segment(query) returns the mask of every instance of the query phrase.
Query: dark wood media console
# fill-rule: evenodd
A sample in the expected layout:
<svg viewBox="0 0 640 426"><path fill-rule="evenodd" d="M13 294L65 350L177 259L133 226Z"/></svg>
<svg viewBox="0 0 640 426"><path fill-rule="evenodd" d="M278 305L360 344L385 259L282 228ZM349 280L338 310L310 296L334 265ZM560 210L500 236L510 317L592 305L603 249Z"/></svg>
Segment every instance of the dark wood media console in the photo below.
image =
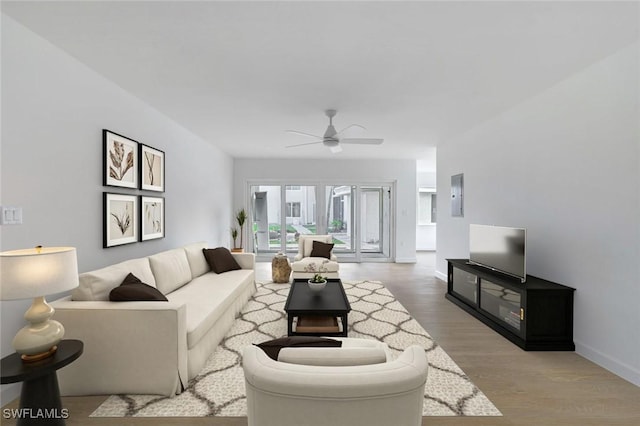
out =
<svg viewBox="0 0 640 426"><path fill-rule="evenodd" d="M479 266L470 264L468 259L448 259L448 289L445 297L523 349L535 351L575 351L573 339L573 294L575 289L529 275L523 284L519 279Z"/></svg>

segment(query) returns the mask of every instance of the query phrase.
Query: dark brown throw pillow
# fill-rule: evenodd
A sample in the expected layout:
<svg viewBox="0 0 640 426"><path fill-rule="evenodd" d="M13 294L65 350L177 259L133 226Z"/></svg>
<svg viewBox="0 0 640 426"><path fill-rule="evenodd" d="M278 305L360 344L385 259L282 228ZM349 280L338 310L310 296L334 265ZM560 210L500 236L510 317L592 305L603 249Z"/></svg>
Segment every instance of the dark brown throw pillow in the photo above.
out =
<svg viewBox="0 0 640 426"><path fill-rule="evenodd" d="M241 269L231 253L226 247L219 247L212 249L203 249L204 256L213 271L218 274L229 271Z"/></svg>
<svg viewBox="0 0 640 426"><path fill-rule="evenodd" d="M109 295L109 300L114 302L133 301L168 301L168 299L157 289L140 281L136 276L131 273L129 273L120 286L117 287L112 290Z"/></svg>
<svg viewBox="0 0 640 426"><path fill-rule="evenodd" d="M324 243L319 241L314 240L310 257L323 257L329 259L331 258L331 252L335 244Z"/></svg>
<svg viewBox="0 0 640 426"><path fill-rule="evenodd" d="M341 347L342 342L339 340L310 336L290 336L256 344L255 345L259 347L271 358L277 361L280 350L285 347Z"/></svg>

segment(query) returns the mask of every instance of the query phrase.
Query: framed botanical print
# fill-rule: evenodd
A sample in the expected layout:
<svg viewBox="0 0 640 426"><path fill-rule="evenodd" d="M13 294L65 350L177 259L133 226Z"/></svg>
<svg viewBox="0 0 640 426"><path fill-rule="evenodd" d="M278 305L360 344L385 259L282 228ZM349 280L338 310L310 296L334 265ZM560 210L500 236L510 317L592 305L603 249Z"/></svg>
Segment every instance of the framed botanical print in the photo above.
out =
<svg viewBox="0 0 640 426"><path fill-rule="evenodd" d="M165 156L164 152L140 143L140 189L151 191L164 192L165 166Z"/></svg>
<svg viewBox="0 0 640 426"><path fill-rule="evenodd" d="M103 155L104 159L103 174L103 185L137 189L139 177L138 160L139 143L133 140L103 128Z"/></svg>
<svg viewBox="0 0 640 426"><path fill-rule="evenodd" d="M153 197L141 196L141 241L145 241L153 239L164 238L165 234L164 203L164 198L158 197Z"/></svg>
<svg viewBox="0 0 640 426"><path fill-rule="evenodd" d="M137 242L138 238L139 217L138 210L138 196L103 192L104 212L103 220L104 224L103 245L104 248Z"/></svg>

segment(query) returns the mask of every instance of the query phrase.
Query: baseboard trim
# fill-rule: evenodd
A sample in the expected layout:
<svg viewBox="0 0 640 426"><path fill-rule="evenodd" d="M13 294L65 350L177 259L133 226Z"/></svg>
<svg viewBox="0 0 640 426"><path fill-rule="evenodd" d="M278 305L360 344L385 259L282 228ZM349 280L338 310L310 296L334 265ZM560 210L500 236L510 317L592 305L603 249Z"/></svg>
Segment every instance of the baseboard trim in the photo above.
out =
<svg viewBox="0 0 640 426"><path fill-rule="evenodd" d="M575 340L576 353L602 367L614 374L635 385L640 387L640 372L631 366L621 362L589 346Z"/></svg>
<svg viewBox="0 0 640 426"><path fill-rule="evenodd" d="M438 278L446 282L447 280L447 274L436 270L435 273L436 278Z"/></svg>
<svg viewBox="0 0 640 426"><path fill-rule="evenodd" d="M415 257L399 258L397 257L395 261L395 263L417 263L417 258Z"/></svg>

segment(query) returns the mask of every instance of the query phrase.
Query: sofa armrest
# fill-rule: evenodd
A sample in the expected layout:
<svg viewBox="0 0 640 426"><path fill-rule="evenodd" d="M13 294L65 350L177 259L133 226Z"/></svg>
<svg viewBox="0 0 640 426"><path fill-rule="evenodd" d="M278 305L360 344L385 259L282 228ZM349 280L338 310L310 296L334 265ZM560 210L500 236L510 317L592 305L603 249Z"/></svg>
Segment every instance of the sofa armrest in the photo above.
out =
<svg viewBox="0 0 640 426"><path fill-rule="evenodd" d="M255 253L232 253L232 255L235 259L242 269L255 269Z"/></svg>
<svg viewBox="0 0 640 426"><path fill-rule="evenodd" d="M54 318L62 323L65 328L65 337L82 340L84 344L84 352L78 360L58 372L61 395L139 394L159 394L169 396L182 391L188 382L187 351L186 305L174 302L134 302L72 301L69 296L51 303L55 310Z"/></svg>
<svg viewBox="0 0 640 426"><path fill-rule="evenodd" d="M332 251L330 255L330 260L333 261L337 262L338 260L338 259L334 253Z"/></svg>

